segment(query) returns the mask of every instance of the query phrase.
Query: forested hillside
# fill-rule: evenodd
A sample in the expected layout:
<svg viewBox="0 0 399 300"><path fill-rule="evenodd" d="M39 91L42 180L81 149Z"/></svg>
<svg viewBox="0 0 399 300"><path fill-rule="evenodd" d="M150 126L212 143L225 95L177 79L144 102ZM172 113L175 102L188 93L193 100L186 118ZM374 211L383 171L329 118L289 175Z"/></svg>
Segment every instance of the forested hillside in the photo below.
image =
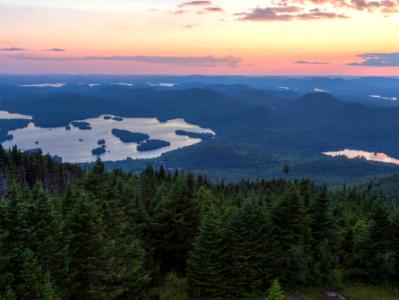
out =
<svg viewBox="0 0 399 300"><path fill-rule="evenodd" d="M329 287L345 282L380 283L399 283L399 207L397 202L386 200L360 188L346 188L332 191L306 180L290 182L279 180L251 182L243 181L235 184L211 183L206 178L149 167L140 174L125 173L117 170L108 173L99 160L90 171L84 171L73 165L61 164L38 154L23 154L14 148L11 152L0 151L2 194L0 201L0 299L189 299L235 299L261 299L276 278L285 290L310 286Z"/></svg>
<svg viewBox="0 0 399 300"><path fill-rule="evenodd" d="M159 157L146 156L147 160L136 160L129 154L111 159L103 157L109 167L118 167L130 171L143 170L143 165L160 163L170 168L191 171L197 174L204 174L213 179L223 179L227 181L237 181L243 178L256 179L257 174L267 179L282 175L281 169L284 164L290 164L289 179L310 178L316 182L332 185L359 182L379 176L398 175L399 165L328 157L322 153L347 149L384 153L394 158L399 157L398 137L399 111L395 101L372 98L368 95L380 95L384 91L395 97L397 79L363 80L335 78L250 78L197 78L193 77L163 78L164 82L176 82L174 86L164 87L148 84L162 78L119 78L120 82L136 82L130 86L113 84L118 79L95 77L84 84L81 77L59 78L68 82L60 88L48 87L35 88L17 85L36 78L16 78L15 84L10 84L9 79L0 78L0 111L23 114L33 119L0 120L0 141L10 146L16 144L27 149L42 147L43 151L62 156L61 151L53 146L48 149L38 138L30 137L38 144L22 146L15 129L25 128L31 121L35 126L48 130L46 136L58 129L66 129L77 122L92 122L91 126L79 127L94 135L99 126L93 119L103 115L114 115L120 118L157 118L163 125L166 120L183 119L188 123L213 130L216 134L212 139L201 137L202 143L168 152ZM64 156L64 161L83 161L88 163L92 160L69 160ZM103 132L96 140L106 138ZM99 149L97 154L104 154L104 149ZM79 142L85 142L84 138L78 136ZM95 148L84 150L89 154ZM124 129L115 124L115 129ZM89 82L98 82L94 86Z"/></svg>
<svg viewBox="0 0 399 300"><path fill-rule="evenodd" d="M60 163L48 155L43 156L40 151L33 151L30 155L19 151L15 146L9 151L6 152L0 144L0 196L5 196L8 194L10 187L17 182L22 187L32 188L38 181L45 187L47 191L60 193L64 191L67 186L73 182L83 177L84 171L76 165L65 163Z"/></svg>

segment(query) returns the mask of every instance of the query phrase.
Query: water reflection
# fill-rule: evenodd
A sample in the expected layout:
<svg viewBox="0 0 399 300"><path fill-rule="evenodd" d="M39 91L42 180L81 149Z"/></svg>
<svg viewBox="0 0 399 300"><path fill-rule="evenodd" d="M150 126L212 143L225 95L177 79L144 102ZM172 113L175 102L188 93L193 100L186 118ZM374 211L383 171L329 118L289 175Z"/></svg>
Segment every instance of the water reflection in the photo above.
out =
<svg viewBox="0 0 399 300"><path fill-rule="evenodd" d="M372 152L358 150L344 149L346 150L331 152L325 152L322 154L332 157L337 157L342 156L346 157L350 159L354 159L359 158L364 159L369 161L373 161L385 163L389 163L399 165L399 159L398 159L391 157L384 153Z"/></svg>
<svg viewBox="0 0 399 300"><path fill-rule="evenodd" d="M9 120L14 119L25 119L29 120L33 118L30 116L16 113L12 113L5 111L0 111L0 120L3 119Z"/></svg>
<svg viewBox="0 0 399 300"><path fill-rule="evenodd" d="M81 128L70 125L63 127L50 129L38 127L32 122L25 128L15 130L8 132L14 136L12 140L4 142L3 146L7 148L11 147L15 145L24 150L35 149L40 148L43 152L62 157L63 161L72 162L90 162L96 159L92 154L92 150L98 147L98 140L105 140L106 152L100 157L105 161L112 161L123 160L127 158L140 159L156 158L167 152L199 143L202 140L180 135L176 135L176 130L184 130L197 133L208 133L215 134L212 130L202 128L198 126L190 124L181 119L176 119L165 122L161 122L154 118L118 118L114 116L107 115L80 121L89 123L92 130L82 130ZM170 142L170 146L151 151L138 152L136 143L125 143L111 133L113 128L128 130L134 132L144 133L149 135L151 139L156 139Z"/></svg>

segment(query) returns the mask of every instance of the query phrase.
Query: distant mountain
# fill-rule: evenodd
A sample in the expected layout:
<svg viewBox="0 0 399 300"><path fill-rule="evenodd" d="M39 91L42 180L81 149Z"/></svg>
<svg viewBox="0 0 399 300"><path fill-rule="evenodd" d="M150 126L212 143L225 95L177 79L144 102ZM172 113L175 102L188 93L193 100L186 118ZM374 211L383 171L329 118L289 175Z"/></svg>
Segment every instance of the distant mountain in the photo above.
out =
<svg viewBox="0 0 399 300"><path fill-rule="evenodd" d="M285 91L264 90L252 88L246 85L240 84L227 85L225 84L206 84L197 83L193 84L184 84L176 87L176 89L183 90L181 89L194 88L209 89L217 92L224 95L241 102L245 103L246 105L272 107L281 105L294 98L298 97L298 94Z"/></svg>
<svg viewBox="0 0 399 300"><path fill-rule="evenodd" d="M324 113L339 109L345 105L344 103L336 98L330 94L322 92L316 93L310 93L303 96L298 99L292 103L291 108L295 109L307 114L311 114Z"/></svg>
<svg viewBox="0 0 399 300"><path fill-rule="evenodd" d="M357 162L324 157L322 153L326 151L337 151L347 148L372 152L383 152L394 157L399 157L399 108L344 101L338 95L342 92L350 91L349 87L368 89L373 83L372 79L338 78L306 78L260 77L252 78L230 77L152 77L111 78L99 77L91 81L105 84L90 88L79 83L77 78L61 88L25 88L7 85L0 86L0 110L31 115L36 125L44 127L66 126L69 122L109 114L124 117L146 117L157 118L162 121L183 117L187 122L213 129L216 133L215 138L202 144L165 154L161 159L175 168L199 170L203 173L213 170L222 176L237 178L241 175L253 176L255 170L261 166L254 162L262 162L262 171L257 170L265 176L280 176L282 166L288 162L291 166L291 176L311 176L338 182L338 174L350 181L371 176L395 174L397 167L363 161ZM24 127L28 120L3 122L0 129L0 139L8 139L8 130ZM133 169L144 166L148 161L124 161L110 164ZM375 86L386 89L398 79L376 80ZM176 86L164 87L149 87L148 81L161 82L176 82ZM138 81L132 86L106 84L104 80L113 80L107 82ZM312 91L316 88L334 91L330 93ZM340 93L334 92L341 87ZM310 93L301 94L309 89ZM25 78L19 80L29 81Z"/></svg>
<svg viewBox="0 0 399 300"><path fill-rule="evenodd" d="M227 115L236 113L247 106L213 90L193 89L178 91L160 91L152 89L131 89L120 87L107 87L88 94L64 93L45 95L24 96L13 99L6 99L0 103L0 109L32 115L36 124L49 127L64 126L74 120L79 120L104 114L112 114L125 117L154 117L164 120L178 118L183 118L189 121L206 123L211 121L215 122Z"/></svg>

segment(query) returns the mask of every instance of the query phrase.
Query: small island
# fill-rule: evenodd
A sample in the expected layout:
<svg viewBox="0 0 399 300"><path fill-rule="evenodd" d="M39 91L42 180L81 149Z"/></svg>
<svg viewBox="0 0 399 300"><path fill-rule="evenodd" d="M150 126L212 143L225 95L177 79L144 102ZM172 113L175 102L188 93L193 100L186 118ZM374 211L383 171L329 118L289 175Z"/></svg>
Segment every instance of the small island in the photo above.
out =
<svg viewBox="0 0 399 300"><path fill-rule="evenodd" d="M138 145L137 150L140 152L150 151L157 150L162 148L167 147L171 145L171 143L166 141L153 139L154 140L148 140Z"/></svg>
<svg viewBox="0 0 399 300"><path fill-rule="evenodd" d="M103 118L105 119L103 120L111 120L112 118L113 117L109 115L105 115Z"/></svg>
<svg viewBox="0 0 399 300"><path fill-rule="evenodd" d="M90 123L83 121L74 121L70 123L75 127L79 128L81 130L90 130L92 129Z"/></svg>
<svg viewBox="0 0 399 300"><path fill-rule="evenodd" d="M92 155L99 156L105 153L106 153L106 148L103 144L103 146L96 148L92 150Z"/></svg>
<svg viewBox="0 0 399 300"><path fill-rule="evenodd" d="M182 136L186 136L190 138L192 138L204 140L208 140L214 138L214 134L208 133L198 133L182 130L177 130L175 131L176 135Z"/></svg>
<svg viewBox="0 0 399 300"><path fill-rule="evenodd" d="M127 143L142 143L142 142L150 139L150 136L147 134L133 132L126 130L118 129L114 128L113 130L112 128L112 134L120 139L122 142Z"/></svg>
<svg viewBox="0 0 399 300"><path fill-rule="evenodd" d="M106 143L105 139L101 139L99 140L98 140L97 144L101 146L106 144Z"/></svg>
<svg viewBox="0 0 399 300"><path fill-rule="evenodd" d="M121 117L113 117L112 119L115 121L122 121L125 120Z"/></svg>

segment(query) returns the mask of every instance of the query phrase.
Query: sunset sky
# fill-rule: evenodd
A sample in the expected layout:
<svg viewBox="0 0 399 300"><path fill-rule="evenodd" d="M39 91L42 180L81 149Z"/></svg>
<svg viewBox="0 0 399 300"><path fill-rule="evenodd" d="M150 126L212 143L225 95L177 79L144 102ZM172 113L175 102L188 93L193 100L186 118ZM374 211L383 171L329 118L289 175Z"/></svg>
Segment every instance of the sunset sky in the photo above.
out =
<svg viewBox="0 0 399 300"><path fill-rule="evenodd" d="M142 0L0 0L0 73L96 73L119 74L224 74L269 75L399 75L399 0L370 1L366 0L224 0L202 1Z"/></svg>

